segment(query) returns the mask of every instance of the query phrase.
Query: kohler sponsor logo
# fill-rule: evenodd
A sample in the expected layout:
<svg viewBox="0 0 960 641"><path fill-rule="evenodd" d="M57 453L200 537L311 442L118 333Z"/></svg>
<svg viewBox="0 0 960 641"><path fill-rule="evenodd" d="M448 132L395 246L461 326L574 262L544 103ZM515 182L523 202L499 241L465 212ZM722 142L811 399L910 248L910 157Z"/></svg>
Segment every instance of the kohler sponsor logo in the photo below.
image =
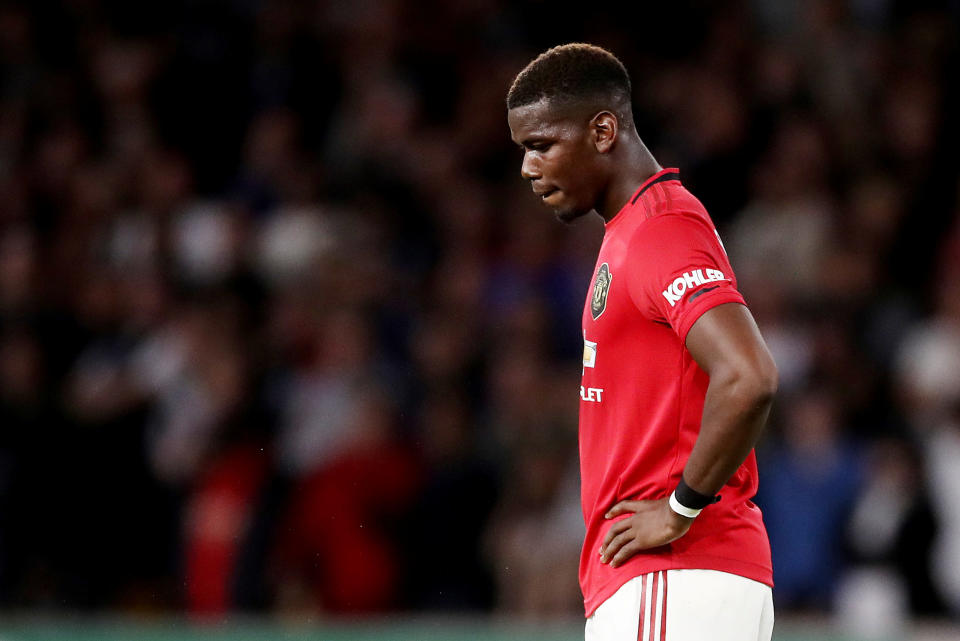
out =
<svg viewBox="0 0 960 641"><path fill-rule="evenodd" d="M703 268L685 272L676 278L662 293L672 307L681 300L684 294L705 284L713 282L727 281L728 280L721 271L709 268Z"/></svg>

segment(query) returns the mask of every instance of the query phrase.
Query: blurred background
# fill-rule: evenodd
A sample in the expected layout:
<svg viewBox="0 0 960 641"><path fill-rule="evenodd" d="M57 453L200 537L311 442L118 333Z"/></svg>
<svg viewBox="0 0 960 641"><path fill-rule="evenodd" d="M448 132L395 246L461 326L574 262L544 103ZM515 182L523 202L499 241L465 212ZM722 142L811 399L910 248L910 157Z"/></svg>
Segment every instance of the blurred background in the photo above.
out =
<svg viewBox="0 0 960 641"><path fill-rule="evenodd" d="M533 197L519 175L521 155L509 139L503 98L513 76L541 50L570 40L609 47L632 72L637 128L663 166L679 166L683 181L713 214L748 301L781 369L781 388L760 455L762 506L773 546L780 639L958 638L960 594L960 119L960 3L886 0L623 3L585 10L539 0L30 1L0 3L0 604L0 639L192 638L201 620L203 639L302 638L582 638L582 606L576 571L581 537L576 440L582 307L603 229L598 216L563 227Z"/></svg>

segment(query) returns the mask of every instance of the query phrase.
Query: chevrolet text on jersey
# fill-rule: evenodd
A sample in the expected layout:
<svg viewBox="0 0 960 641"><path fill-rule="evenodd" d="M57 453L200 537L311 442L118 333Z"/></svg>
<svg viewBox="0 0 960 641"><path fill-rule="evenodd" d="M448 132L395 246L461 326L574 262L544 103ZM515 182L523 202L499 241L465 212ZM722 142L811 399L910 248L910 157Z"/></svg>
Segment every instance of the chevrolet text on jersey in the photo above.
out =
<svg viewBox="0 0 960 641"><path fill-rule="evenodd" d="M662 294L673 308L681 299L685 293L703 285L707 283L714 282L727 281L722 271L709 268L703 268L687 272L676 278L662 293Z"/></svg>
<svg viewBox="0 0 960 641"><path fill-rule="evenodd" d="M587 388L581 385L580 390L580 396L582 401L602 403L603 388L592 388L594 387Z"/></svg>

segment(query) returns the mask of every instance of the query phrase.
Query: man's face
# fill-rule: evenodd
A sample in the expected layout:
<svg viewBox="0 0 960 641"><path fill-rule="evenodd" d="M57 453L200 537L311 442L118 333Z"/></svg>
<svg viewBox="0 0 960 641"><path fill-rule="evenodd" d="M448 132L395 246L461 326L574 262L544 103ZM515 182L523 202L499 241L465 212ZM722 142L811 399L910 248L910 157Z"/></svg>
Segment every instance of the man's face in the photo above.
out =
<svg viewBox="0 0 960 641"><path fill-rule="evenodd" d="M591 139L587 121L580 122L574 117L561 115L544 100L508 110L508 121L513 141L522 147L524 154L521 169L521 176L530 182L534 192L563 222L569 222L591 211L595 207L598 190L595 169L598 153Z"/></svg>

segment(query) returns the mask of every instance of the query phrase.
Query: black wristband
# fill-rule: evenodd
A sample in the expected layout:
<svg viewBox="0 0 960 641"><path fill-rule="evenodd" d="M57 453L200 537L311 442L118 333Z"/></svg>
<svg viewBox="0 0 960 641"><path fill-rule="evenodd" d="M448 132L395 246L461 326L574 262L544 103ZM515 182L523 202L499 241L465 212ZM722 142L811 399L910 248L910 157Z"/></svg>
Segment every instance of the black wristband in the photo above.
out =
<svg viewBox="0 0 960 641"><path fill-rule="evenodd" d="M683 506L692 509L699 510L720 500L720 496L711 496L702 494L690 488L682 477L674 493L677 501Z"/></svg>

